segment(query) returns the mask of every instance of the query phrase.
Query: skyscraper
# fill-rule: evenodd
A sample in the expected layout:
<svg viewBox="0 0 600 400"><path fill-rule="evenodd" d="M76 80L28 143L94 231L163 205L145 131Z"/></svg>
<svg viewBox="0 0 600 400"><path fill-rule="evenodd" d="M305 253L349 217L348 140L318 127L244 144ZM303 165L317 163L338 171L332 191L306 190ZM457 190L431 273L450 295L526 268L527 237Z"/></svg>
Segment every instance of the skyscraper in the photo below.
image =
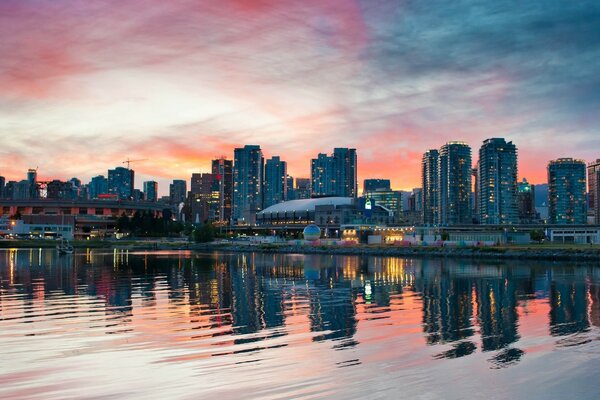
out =
<svg viewBox="0 0 600 400"><path fill-rule="evenodd" d="M586 224L587 220L586 187L586 165L584 161L571 158L561 158L549 162L548 167L549 224Z"/></svg>
<svg viewBox="0 0 600 400"><path fill-rule="evenodd" d="M145 200L151 202L157 202L158 198L158 183L155 181L145 181L143 184L143 189L145 197Z"/></svg>
<svg viewBox="0 0 600 400"><path fill-rule="evenodd" d="M292 176L288 175L286 177L286 184L287 190L285 198L285 201L291 200L295 200L296 199L296 195L294 185L294 179Z"/></svg>
<svg viewBox="0 0 600 400"><path fill-rule="evenodd" d="M329 196L352 197L357 197L358 193L357 186L357 158L356 149L344 148L334 148L334 152L330 157L322 153L318 154L317 158L311 160L311 188L313 196Z"/></svg>
<svg viewBox="0 0 600 400"><path fill-rule="evenodd" d="M464 142L452 141L442 146L439 152L438 197L438 201L439 213L437 223L444 225L469 224L472 223L471 203L471 177L472 173L471 150L469 146Z"/></svg>
<svg viewBox="0 0 600 400"><path fill-rule="evenodd" d="M430 149L423 154L422 161L422 193L423 223L426 224L432 224L437 223L439 210L438 205L438 182L439 154L438 150Z"/></svg>
<svg viewBox="0 0 600 400"><path fill-rule="evenodd" d="M212 173L218 181L219 189L219 198L218 215L216 216L216 220L221 223L229 222L231 218L233 193L233 161L222 157L212 161Z"/></svg>
<svg viewBox="0 0 600 400"><path fill-rule="evenodd" d="M265 167L264 194L264 209L270 206L285 201L287 196L287 163L281 160L279 156L274 156L270 159L266 160Z"/></svg>
<svg viewBox="0 0 600 400"><path fill-rule="evenodd" d="M477 209L479 216L479 223L484 224L518 224L517 195L517 148L512 142L507 142L501 138L492 138L484 141L479 151L479 155L477 179Z"/></svg>
<svg viewBox="0 0 600 400"><path fill-rule="evenodd" d="M219 181L216 174L208 173L196 173L192 174L190 196L191 194L191 222L196 223L200 223L213 222L218 220L218 216L220 201Z"/></svg>
<svg viewBox="0 0 600 400"><path fill-rule="evenodd" d="M588 195L589 210L593 216L595 224L600 224L600 159L597 159L596 161L589 163L587 168L588 174L588 184L589 188Z"/></svg>
<svg viewBox="0 0 600 400"><path fill-rule="evenodd" d="M181 203L185 202L187 195L187 182L184 180L173 180L169 187L169 200L171 204L177 205Z"/></svg>
<svg viewBox="0 0 600 400"><path fill-rule="evenodd" d="M323 153L319 153L317 158L311 160L311 184L312 196L332 196L334 192L333 184L334 180L333 171L333 158Z"/></svg>
<svg viewBox="0 0 600 400"><path fill-rule="evenodd" d="M117 195L119 199L133 199L134 179L134 170L129 169L122 167L117 167L112 170L108 170L108 193Z"/></svg>
<svg viewBox="0 0 600 400"><path fill-rule="evenodd" d="M99 175L92 178L89 184L89 195L90 199L97 199L99 195L108 193L108 181L103 175Z"/></svg>
<svg viewBox="0 0 600 400"><path fill-rule="evenodd" d="M234 187L232 220L238 224L254 224L256 213L263 209L263 189L264 167L264 158L259 145L247 145L242 148L236 148L234 151L234 171L233 175Z"/></svg>
<svg viewBox="0 0 600 400"><path fill-rule="evenodd" d="M5 184L6 182L5 177L1 176L0 177L0 199L3 198L5 198Z"/></svg>
<svg viewBox="0 0 600 400"><path fill-rule="evenodd" d="M39 192L37 184L37 169L29 169L27 173L27 180L29 187L29 193L27 197L27 198L31 199L35 199L39 197Z"/></svg>
<svg viewBox="0 0 600 400"><path fill-rule="evenodd" d="M535 222L537 219L537 213L535 207L535 186L531 184L524 177L522 182L518 183L517 205L519 220L519 222L524 224L529 223Z"/></svg>
<svg viewBox="0 0 600 400"><path fill-rule="evenodd" d="M357 172L357 156L356 149L346 148L334 148L333 158L334 168L334 195L342 197L352 197L356 198L358 195Z"/></svg>

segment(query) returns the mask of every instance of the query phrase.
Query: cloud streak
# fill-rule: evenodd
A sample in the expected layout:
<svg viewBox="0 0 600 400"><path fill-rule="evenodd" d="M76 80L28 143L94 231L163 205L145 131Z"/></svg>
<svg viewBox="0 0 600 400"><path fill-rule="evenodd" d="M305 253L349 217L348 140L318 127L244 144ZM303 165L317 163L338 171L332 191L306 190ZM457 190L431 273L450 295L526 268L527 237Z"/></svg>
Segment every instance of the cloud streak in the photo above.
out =
<svg viewBox="0 0 600 400"><path fill-rule="evenodd" d="M139 177L187 178L191 171L208 171L210 158L221 155L232 156L232 147L259 143L268 155L279 155L288 160L293 176L308 176L310 158L335 146L357 146L360 178L389 177L398 189L420 186L419 160L421 152L453 139L468 140L475 154L485 138L503 136L519 146L520 174L535 182L544 182L546 161L560 156L597 159L600 96L600 6L595 2L504 2L432 1L422 2L371 0L282 2L269 0L202 2L186 0L163 2L101 0L92 2L67 1L6 0L0 3L0 151L2 175L19 180L28 167L40 165L40 174L68 178L74 174L85 179L117 165L127 157L150 159L136 166Z"/></svg>

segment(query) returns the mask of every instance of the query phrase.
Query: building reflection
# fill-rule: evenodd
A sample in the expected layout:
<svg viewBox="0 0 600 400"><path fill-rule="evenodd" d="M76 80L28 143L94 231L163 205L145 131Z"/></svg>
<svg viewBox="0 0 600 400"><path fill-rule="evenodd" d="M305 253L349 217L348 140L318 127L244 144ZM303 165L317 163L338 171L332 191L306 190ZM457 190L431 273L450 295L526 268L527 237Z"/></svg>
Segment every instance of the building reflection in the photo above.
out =
<svg viewBox="0 0 600 400"><path fill-rule="evenodd" d="M212 336L229 334L234 345L284 336L301 321L315 342L331 342L331 348L341 349L360 345L356 337L365 316L401 320L409 311L403 307L408 296L419 308L422 330L427 346L444 346L435 358L454 358L466 356L477 351L494 352L489 360L493 369L508 366L520 361L525 352L517 347L521 334L519 330L520 310L536 312L531 302L542 301L549 305L548 324L550 334L559 337L587 331L591 326L600 327L600 272L594 267L549 267L515 263L511 265L440 259L409 259L384 257L329 256L325 255L221 254L204 255L191 253L151 254L131 254L125 251L89 251L71 256L59 256L52 250L11 250L0 252L0 306L14 294L19 294L23 315L32 314L36 304L58 296L73 299L87 297L102 301L108 334L136 328L133 317L148 310L160 310L164 314L156 317L158 325L162 317L176 318ZM80 307L74 300L72 307Z"/></svg>

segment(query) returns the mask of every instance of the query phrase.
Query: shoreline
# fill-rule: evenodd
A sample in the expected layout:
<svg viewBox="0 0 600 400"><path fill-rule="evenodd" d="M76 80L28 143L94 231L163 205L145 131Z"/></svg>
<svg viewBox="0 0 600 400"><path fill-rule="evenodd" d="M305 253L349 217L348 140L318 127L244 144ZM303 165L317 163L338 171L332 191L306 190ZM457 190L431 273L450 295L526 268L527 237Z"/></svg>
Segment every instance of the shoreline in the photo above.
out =
<svg viewBox="0 0 600 400"><path fill-rule="evenodd" d="M124 241L120 242L104 241L77 241L72 243L76 249L111 249L139 251L185 251L213 252L218 251L238 253L297 254L339 255L393 257L431 257L518 260L573 261L583 261L600 262L600 246L547 244L517 245L509 245L489 247L445 247L427 246L399 247L380 245L360 245L344 247L326 246L310 246L263 244L256 245L228 243L195 243L151 241ZM12 241L0 241L0 249L52 248L56 247L56 241L49 241L45 240L35 241L26 240Z"/></svg>

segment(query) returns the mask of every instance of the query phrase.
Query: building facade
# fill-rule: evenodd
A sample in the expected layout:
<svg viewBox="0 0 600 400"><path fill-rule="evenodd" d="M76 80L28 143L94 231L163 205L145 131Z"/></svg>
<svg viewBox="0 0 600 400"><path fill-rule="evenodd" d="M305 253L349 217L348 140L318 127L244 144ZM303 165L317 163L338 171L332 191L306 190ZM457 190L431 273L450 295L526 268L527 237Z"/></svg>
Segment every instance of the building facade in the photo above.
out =
<svg viewBox="0 0 600 400"><path fill-rule="evenodd" d="M365 179L363 182L363 194L368 192L372 192L378 190L391 190L391 183L389 179Z"/></svg>
<svg viewBox="0 0 600 400"><path fill-rule="evenodd" d="M158 200L158 183L155 181L145 181L143 185L143 189L145 198L146 201L153 202L157 202Z"/></svg>
<svg viewBox="0 0 600 400"><path fill-rule="evenodd" d="M472 223L471 202L471 179L472 173L471 150L469 146L463 142L453 141L442 146L439 152L438 183L438 205L439 209L437 223L443 225L447 225L468 224Z"/></svg>
<svg viewBox="0 0 600 400"><path fill-rule="evenodd" d="M538 216L535 207L535 185L530 184L524 177L522 181L518 184L517 205L519 223L526 224L537 222Z"/></svg>
<svg viewBox="0 0 600 400"><path fill-rule="evenodd" d="M517 195L517 148L512 142L507 142L501 138L492 138L484 141L479 151L476 197L478 217L479 224L518 224Z"/></svg>
<svg viewBox="0 0 600 400"><path fill-rule="evenodd" d="M233 180L234 184L232 222L239 225L255 225L256 213L263 209L263 190L264 168L264 160L261 148L257 145L247 145L242 148L236 148L234 151L234 165Z"/></svg>
<svg viewBox="0 0 600 400"><path fill-rule="evenodd" d="M187 182L184 180L173 180L169 187L169 200L171 204L177 205L182 203L186 201L187 195Z"/></svg>
<svg viewBox="0 0 600 400"><path fill-rule="evenodd" d="M586 165L584 161L571 158L562 158L551 161L548 165L548 184L549 224L586 224L587 220L586 179Z"/></svg>
<svg viewBox="0 0 600 400"><path fill-rule="evenodd" d="M99 198L99 195L108 193L108 180L103 175L99 175L92 178L89 184L88 183L88 188L89 198L93 200Z"/></svg>
<svg viewBox="0 0 600 400"><path fill-rule="evenodd" d="M226 223L230 221L232 213L233 186L233 160L228 160L223 157L212 161L212 173L218 182L219 188L219 197L218 214L215 220L221 223Z"/></svg>
<svg viewBox="0 0 600 400"><path fill-rule="evenodd" d="M313 197L326 196L330 196L351 197L356 198L358 194L357 173L357 156L356 149L346 148L334 148L333 154L330 157L323 153L318 154L317 158L311 160L311 188Z"/></svg>
<svg viewBox="0 0 600 400"><path fill-rule="evenodd" d="M422 193L423 223L427 225L434 224L437 222L439 209L438 204L438 186L439 150L431 149L424 153L422 160Z"/></svg>
<svg viewBox="0 0 600 400"><path fill-rule="evenodd" d="M117 167L112 170L108 170L108 180L107 184L108 188L108 193L116 195L118 199L125 200L133 198L134 180L135 175L134 170L122 167Z"/></svg>
<svg viewBox="0 0 600 400"><path fill-rule="evenodd" d="M589 164L587 168L588 176L588 200L589 210L593 218L594 224L600 224L600 158Z"/></svg>
<svg viewBox="0 0 600 400"><path fill-rule="evenodd" d="M274 156L270 159L266 160L265 167L264 192L264 202L263 207L266 208L270 206L287 200L287 182L288 184L287 175L287 163L281 160L279 156Z"/></svg>

